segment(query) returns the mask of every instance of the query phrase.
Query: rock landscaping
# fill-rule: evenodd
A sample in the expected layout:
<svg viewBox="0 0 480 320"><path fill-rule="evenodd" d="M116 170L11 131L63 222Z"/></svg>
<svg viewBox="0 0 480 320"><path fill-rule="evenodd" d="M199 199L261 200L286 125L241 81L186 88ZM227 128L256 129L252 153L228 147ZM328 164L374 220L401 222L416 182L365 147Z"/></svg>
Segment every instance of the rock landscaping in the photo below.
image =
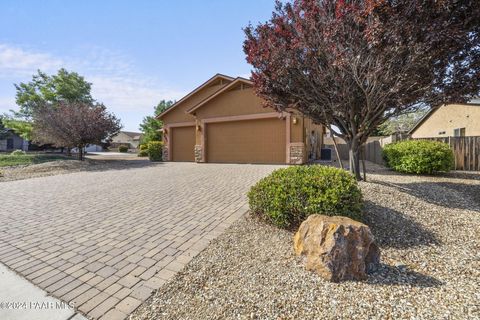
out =
<svg viewBox="0 0 480 320"><path fill-rule="evenodd" d="M360 222L345 217L335 216L331 217L323 215L314 214L309 216L301 225L294 237L294 249L296 254L304 257L306 269L311 270L316 272L326 280L336 282L344 280L365 280L368 273L376 270L380 260L380 251L368 226Z"/></svg>
<svg viewBox="0 0 480 320"><path fill-rule="evenodd" d="M149 165L153 165L150 163L135 157L137 161L127 160L97 160L85 159L85 161L71 160L57 160L38 164L22 165L3 167L0 168L0 182L18 180L62 174L66 174L75 172L88 171L118 170Z"/></svg>
<svg viewBox="0 0 480 320"><path fill-rule="evenodd" d="M364 222L369 226L382 253L381 263L376 271L368 275L367 280L333 283L325 280L316 273L305 270L301 257L296 256L292 246L293 232L269 225L255 217L243 217L215 240L175 277L160 289L132 315L131 319L476 319L480 318L479 297L480 262L478 254L480 250L480 173L451 173L438 176L418 176L397 174L379 167L371 166L368 181L359 183L365 201Z"/></svg>

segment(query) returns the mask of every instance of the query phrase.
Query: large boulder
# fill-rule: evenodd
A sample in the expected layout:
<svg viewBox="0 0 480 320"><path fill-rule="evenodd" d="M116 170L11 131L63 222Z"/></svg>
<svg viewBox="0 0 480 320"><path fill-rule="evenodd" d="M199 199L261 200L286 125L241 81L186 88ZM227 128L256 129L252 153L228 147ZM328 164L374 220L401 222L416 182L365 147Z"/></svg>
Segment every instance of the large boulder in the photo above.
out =
<svg viewBox="0 0 480 320"><path fill-rule="evenodd" d="M324 278L330 281L336 282L344 280L363 280L367 278L367 273L373 271L379 263L380 257L380 251L378 247L374 242L374 238L368 226L364 224L346 217L336 216L328 216L315 214L309 216L301 225L294 237L294 249L296 254L304 256L307 270L311 270L316 272Z"/></svg>

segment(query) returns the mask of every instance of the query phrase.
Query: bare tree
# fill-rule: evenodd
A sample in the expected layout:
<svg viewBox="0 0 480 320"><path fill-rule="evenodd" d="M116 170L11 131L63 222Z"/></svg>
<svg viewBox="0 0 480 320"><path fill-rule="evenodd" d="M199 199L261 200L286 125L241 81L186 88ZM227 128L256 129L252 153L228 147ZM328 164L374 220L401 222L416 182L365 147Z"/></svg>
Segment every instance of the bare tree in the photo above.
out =
<svg viewBox="0 0 480 320"><path fill-rule="evenodd" d="M57 105L44 104L36 109L33 115L33 135L36 142L52 144L58 147L65 147L70 148L77 147L79 151L79 160L84 160L83 149L88 144L100 144L104 140L117 133L121 129L120 120L106 110L105 106L101 104L94 104L79 102L62 102Z"/></svg>

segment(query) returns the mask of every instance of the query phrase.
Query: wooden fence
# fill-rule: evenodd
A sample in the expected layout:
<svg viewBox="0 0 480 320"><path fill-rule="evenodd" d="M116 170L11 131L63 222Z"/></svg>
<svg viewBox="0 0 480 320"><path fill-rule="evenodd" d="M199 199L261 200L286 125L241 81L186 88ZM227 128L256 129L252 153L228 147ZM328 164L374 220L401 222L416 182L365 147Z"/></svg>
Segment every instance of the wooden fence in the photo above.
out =
<svg viewBox="0 0 480 320"><path fill-rule="evenodd" d="M465 137L444 137L418 138L415 140L432 140L448 143L454 154L455 160L455 170L476 171L480 171L480 136L467 136ZM373 139L364 145L363 154L365 160L378 164L384 165L383 156L383 147L387 144L398 141L412 139L407 136L391 136L377 139ZM348 160L348 147L344 144L338 144L339 153L342 160ZM329 146L333 149L333 146Z"/></svg>
<svg viewBox="0 0 480 320"><path fill-rule="evenodd" d="M362 149L363 154L361 156L362 158L363 156L366 161L369 161L377 164L384 165L383 154L383 146L382 141L378 140L376 141L372 141L365 144L363 150Z"/></svg>
<svg viewBox="0 0 480 320"><path fill-rule="evenodd" d="M464 137L444 137L422 138L418 138L418 140L431 140L440 141L449 144L449 145L454 153L455 159L455 170L476 171L480 171L480 136L466 136Z"/></svg>

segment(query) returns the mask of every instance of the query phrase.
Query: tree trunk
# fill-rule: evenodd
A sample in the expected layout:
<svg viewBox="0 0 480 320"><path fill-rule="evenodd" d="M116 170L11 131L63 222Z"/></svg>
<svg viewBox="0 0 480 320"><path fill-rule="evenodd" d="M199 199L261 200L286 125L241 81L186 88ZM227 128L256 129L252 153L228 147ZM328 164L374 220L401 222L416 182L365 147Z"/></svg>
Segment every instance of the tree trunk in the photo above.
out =
<svg viewBox="0 0 480 320"><path fill-rule="evenodd" d="M335 136L331 130L332 134L332 138L334 145L335 150L337 159L338 159L341 169L344 169L343 163L339 153L337 144L335 138Z"/></svg>
<svg viewBox="0 0 480 320"><path fill-rule="evenodd" d="M79 146L77 147L78 149L78 156L80 161L83 161L84 160L83 151L83 146Z"/></svg>
<svg viewBox="0 0 480 320"><path fill-rule="evenodd" d="M349 149L349 170L355 177L358 181L362 180L360 169L360 149L359 142L356 138L352 140L347 142L347 145Z"/></svg>

